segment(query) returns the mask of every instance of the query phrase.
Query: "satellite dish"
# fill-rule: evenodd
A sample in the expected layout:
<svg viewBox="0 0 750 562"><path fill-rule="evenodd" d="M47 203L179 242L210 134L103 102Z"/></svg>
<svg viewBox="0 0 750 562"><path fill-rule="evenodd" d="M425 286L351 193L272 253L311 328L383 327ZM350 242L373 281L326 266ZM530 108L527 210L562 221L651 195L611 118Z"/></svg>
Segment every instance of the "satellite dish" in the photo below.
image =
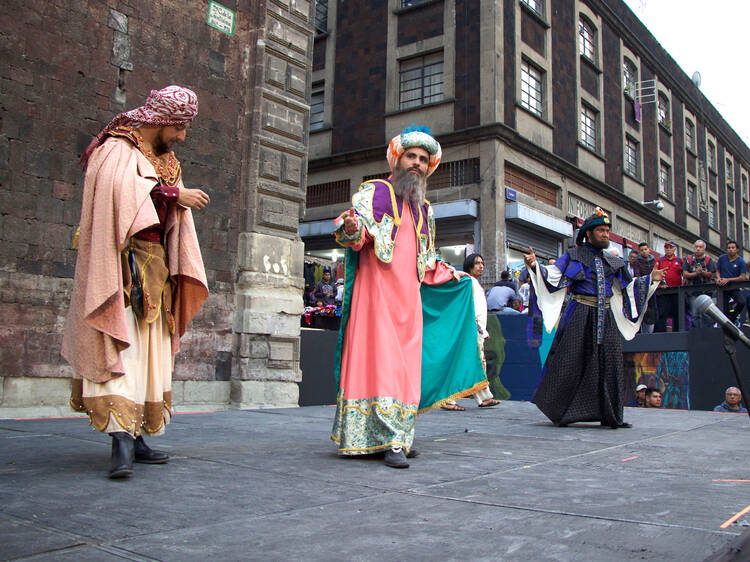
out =
<svg viewBox="0 0 750 562"><path fill-rule="evenodd" d="M694 84L697 88L700 88L701 84L701 75L699 71L695 71L692 76L691 79Z"/></svg>

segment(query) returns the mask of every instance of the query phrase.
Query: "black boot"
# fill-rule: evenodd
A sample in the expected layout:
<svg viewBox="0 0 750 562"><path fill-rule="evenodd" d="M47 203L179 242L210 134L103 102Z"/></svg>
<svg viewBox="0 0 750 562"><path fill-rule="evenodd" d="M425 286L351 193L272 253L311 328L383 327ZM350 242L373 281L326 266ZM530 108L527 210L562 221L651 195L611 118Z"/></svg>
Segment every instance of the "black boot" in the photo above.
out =
<svg viewBox="0 0 750 562"><path fill-rule="evenodd" d="M391 449L385 452L384 461L386 465L392 468L409 468L409 464L406 459L406 456L403 449L398 449L398 451Z"/></svg>
<svg viewBox="0 0 750 562"><path fill-rule="evenodd" d="M121 432L110 433L112 440L111 465L109 474L109 478L113 479L124 478L129 478L132 474L132 464L134 456L134 442L133 438L129 433Z"/></svg>
<svg viewBox="0 0 750 562"><path fill-rule="evenodd" d="M147 446L142 436L139 435L135 440L135 445L134 449L135 455L135 462L149 464L164 464L168 462L169 458L167 453L160 451L154 450Z"/></svg>

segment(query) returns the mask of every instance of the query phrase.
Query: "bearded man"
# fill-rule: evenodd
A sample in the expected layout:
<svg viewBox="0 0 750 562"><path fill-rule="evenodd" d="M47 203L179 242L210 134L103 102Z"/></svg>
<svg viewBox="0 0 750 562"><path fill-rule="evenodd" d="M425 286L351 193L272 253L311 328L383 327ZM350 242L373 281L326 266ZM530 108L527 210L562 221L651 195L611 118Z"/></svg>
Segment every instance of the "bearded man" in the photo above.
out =
<svg viewBox="0 0 750 562"><path fill-rule="evenodd" d="M385 452L385 464L394 468L408 468L407 456L413 457L414 424L417 413L437 407L450 400L474 393L488 385L479 353L471 280L467 278L457 283L446 283L465 275L437 259L435 248L435 223L432 209L425 197L427 179L441 162L441 147L426 128L410 127L392 139L387 150L387 157L392 174L388 179L365 182L353 198L353 207L337 219L336 240L347 248L343 310L336 357L336 373L339 378L337 408L331 437L342 457Z"/></svg>
<svg viewBox="0 0 750 562"><path fill-rule="evenodd" d="M532 400L555 425L564 426L575 422L596 421L613 429L632 426L623 420L624 379L622 353L622 337L631 340L640 327L648 300L663 279L665 270L655 269L649 274L632 279L624 260L604 250L609 247L610 218L597 206L596 213L588 218L580 228L576 241L578 245L565 253L550 266L538 265L532 247L524 259L533 285L530 301L531 314L543 316L544 326L550 333L559 319L557 331L542 371L542 377ZM559 314L569 288L572 294L561 318Z"/></svg>
<svg viewBox="0 0 750 562"><path fill-rule="evenodd" d="M93 426L112 437L110 478L130 477L133 461L154 464L167 463L168 454L148 448L142 434L161 435L171 417L171 374L181 335L208 295L206 278L191 211L209 204L209 196L201 190L184 188L180 165L171 148L185 140L188 126L197 113L197 96L192 90L174 85L158 91L152 90L144 106L119 114L92 140L81 159L85 175L73 292L63 338L62 354L74 369L71 404L75 410L87 413Z"/></svg>

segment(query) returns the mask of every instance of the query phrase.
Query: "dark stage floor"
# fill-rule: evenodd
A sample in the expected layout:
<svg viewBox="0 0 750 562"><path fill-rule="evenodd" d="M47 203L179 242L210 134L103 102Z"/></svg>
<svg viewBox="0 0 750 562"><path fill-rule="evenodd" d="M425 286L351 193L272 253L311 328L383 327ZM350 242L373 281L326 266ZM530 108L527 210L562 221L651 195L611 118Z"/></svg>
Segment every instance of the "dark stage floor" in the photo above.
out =
<svg viewBox="0 0 750 562"><path fill-rule="evenodd" d="M417 444L422 453L408 470L390 470L378 459L339 459L328 437L334 408L322 406L280 410L231 411L177 415L164 437L149 440L151 445L168 451L173 459L166 465L137 465L131 481L107 480L109 438L92 430L84 419L0 420L0 559L67 560L456 560L702 560L747 529L749 514L722 530L721 525L750 504L750 466L748 459L750 419L742 414L627 409L625 417L635 428L612 430L588 424L555 429L530 403L506 402L493 409L477 409L471 400L462 400L467 412L435 411L417 421Z"/></svg>

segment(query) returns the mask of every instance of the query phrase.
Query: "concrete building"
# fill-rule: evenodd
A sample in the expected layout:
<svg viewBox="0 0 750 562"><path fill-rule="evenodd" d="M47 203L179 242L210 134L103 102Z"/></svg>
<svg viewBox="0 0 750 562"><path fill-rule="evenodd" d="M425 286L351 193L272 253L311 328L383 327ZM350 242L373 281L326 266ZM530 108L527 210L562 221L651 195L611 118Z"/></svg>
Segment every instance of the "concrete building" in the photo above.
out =
<svg viewBox="0 0 750 562"><path fill-rule="evenodd" d="M298 235L298 223L304 208L307 161L310 74L313 41L311 0L222 0L218 2L165 0L158 2L11 0L0 3L0 195L0 334L0 415L19 416L33 408L34 413L67 413L71 371L59 353L77 255L71 246L81 207L82 179L78 159L89 141L116 113L142 104L151 89L179 83L197 91L200 107L185 144L177 149L187 187L202 187L212 198L211 206L195 214L211 295L187 333L175 366L173 395L176 406L280 406L297 404L299 368L299 315L301 311L303 246Z"/></svg>
<svg viewBox="0 0 750 562"><path fill-rule="evenodd" d="M599 205L612 215L613 244L634 249L643 240L661 254L665 240L676 240L683 255L698 237L706 239L711 255L722 253L727 238L738 239L746 257L750 251L748 196L750 151L697 87L621 0L390 0L380 2L317 0L312 82L310 148L307 209L300 230L308 254L325 257L341 256L330 236L331 218L348 208L351 195L363 180L387 175L385 148L389 139L410 123L427 124L443 146L443 162L429 183L428 199L433 203L437 219L437 243L445 260L460 266L466 251L481 251L487 265L484 282L498 280L500 269L519 266L529 245L543 258L556 257L567 245L577 226Z"/></svg>

